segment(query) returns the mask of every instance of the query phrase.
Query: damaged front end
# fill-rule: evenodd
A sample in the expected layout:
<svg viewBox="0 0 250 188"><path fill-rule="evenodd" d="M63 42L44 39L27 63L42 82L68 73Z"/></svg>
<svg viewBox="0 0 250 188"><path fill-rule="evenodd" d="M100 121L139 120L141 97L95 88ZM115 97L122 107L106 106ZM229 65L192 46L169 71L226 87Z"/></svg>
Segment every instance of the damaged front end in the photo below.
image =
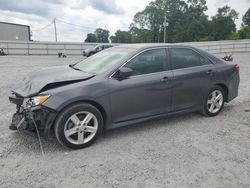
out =
<svg viewBox="0 0 250 188"><path fill-rule="evenodd" d="M50 96L41 96L30 98L26 98L22 97L17 94L13 93L9 98L10 102L15 104L16 106L16 112L13 114L12 119L11 125L8 127L12 130L16 130L19 129L26 130L34 132L37 129L41 134L43 136L48 139L49 131L54 121L56 115L55 111L44 106L41 104Z"/></svg>
<svg viewBox="0 0 250 188"><path fill-rule="evenodd" d="M81 82L92 78L96 75L91 74L81 71L77 70L71 66L59 66L45 69L30 73L21 80L12 90L12 94L9 98L10 102L16 104L16 111L13 116L11 124L9 128L12 130L22 129L26 130L35 131L37 127L37 129L44 137L48 137L49 132L54 121L56 113L55 109L51 109L46 107L45 103L51 96L47 94L43 94L44 92L79 82Z"/></svg>

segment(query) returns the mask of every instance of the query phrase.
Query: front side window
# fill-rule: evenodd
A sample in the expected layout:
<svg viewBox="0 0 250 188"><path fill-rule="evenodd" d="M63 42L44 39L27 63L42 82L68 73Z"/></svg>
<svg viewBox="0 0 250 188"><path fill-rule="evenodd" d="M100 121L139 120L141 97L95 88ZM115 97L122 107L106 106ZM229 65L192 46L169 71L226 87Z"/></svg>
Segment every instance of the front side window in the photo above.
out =
<svg viewBox="0 0 250 188"><path fill-rule="evenodd" d="M185 48L171 48L170 51L170 57L172 65L172 68L175 69L187 68L192 67L204 65L211 64L211 62L206 58L202 56L196 52L191 49Z"/></svg>
<svg viewBox="0 0 250 188"><path fill-rule="evenodd" d="M167 60L167 58L166 49L162 48L163 49L154 49L143 52L134 58L124 66L130 68L134 71L134 75L140 75L158 72L159 72L171 69Z"/></svg>

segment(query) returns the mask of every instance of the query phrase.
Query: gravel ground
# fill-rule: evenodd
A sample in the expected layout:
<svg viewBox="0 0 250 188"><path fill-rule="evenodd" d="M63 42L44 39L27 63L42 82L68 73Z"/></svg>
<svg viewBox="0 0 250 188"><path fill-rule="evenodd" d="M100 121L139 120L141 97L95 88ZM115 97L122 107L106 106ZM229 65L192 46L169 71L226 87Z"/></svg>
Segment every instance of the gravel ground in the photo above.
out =
<svg viewBox="0 0 250 188"><path fill-rule="evenodd" d="M16 109L8 101L8 95L13 84L27 73L44 67L71 63L83 57L70 57L66 59L59 59L55 57L31 56L12 56L0 57L0 133L0 187L105 187L188 187L220 187L231 188L250 187L250 112L244 112L250 108L250 82L249 78L250 72L250 54L234 54L234 60L241 66L241 79L239 97L225 106L224 110L217 117L207 118L195 113L154 120L105 132L91 147L76 151L65 148L58 144L54 138L48 141L42 140L46 156L42 157L39 147L39 143L36 138L19 132L13 132L8 129L12 114Z"/></svg>

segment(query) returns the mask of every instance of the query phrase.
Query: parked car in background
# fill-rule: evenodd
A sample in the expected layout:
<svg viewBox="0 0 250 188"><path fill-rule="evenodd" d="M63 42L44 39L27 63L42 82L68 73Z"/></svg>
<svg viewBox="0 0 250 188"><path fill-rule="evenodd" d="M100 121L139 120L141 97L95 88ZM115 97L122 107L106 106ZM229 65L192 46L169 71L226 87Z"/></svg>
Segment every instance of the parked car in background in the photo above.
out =
<svg viewBox="0 0 250 188"><path fill-rule="evenodd" d="M108 48L113 47L113 45L107 44L101 44L103 45L98 45L93 48L87 49L83 51L83 56L89 57L90 56L103 50Z"/></svg>
<svg viewBox="0 0 250 188"><path fill-rule="evenodd" d="M172 45L133 44L117 46L103 51L76 64L68 66L59 66L31 73L13 91L13 95L9 98L12 103L16 104L17 110L12 119L10 129L14 130L19 129L33 130L37 128L46 138L53 129L58 141L65 146L76 149L88 146L94 142L104 129L110 129L135 123L162 116L198 111L207 116L216 116L222 109L225 102L229 102L238 96L239 76L239 65L226 62L202 50L188 46Z"/></svg>
<svg viewBox="0 0 250 188"><path fill-rule="evenodd" d="M6 55L3 49L4 48L0 48L0 56L5 56Z"/></svg>

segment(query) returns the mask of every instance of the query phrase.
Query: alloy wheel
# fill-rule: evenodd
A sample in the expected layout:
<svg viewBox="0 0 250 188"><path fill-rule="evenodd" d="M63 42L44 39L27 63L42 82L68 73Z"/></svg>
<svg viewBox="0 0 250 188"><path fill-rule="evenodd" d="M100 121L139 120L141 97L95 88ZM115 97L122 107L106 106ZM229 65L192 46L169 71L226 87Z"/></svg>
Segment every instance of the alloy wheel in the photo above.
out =
<svg viewBox="0 0 250 188"><path fill-rule="evenodd" d="M98 128L98 121L95 115L90 112L84 111L80 111L82 112L78 112L69 117L69 118L66 122L64 128L64 133L65 137L70 143L78 145L87 143L88 142L96 135Z"/></svg>
<svg viewBox="0 0 250 188"><path fill-rule="evenodd" d="M213 113L217 113L222 107L223 103L224 98L223 100L223 95L221 91L219 90L213 90L210 94L207 101L207 109L209 112L215 114Z"/></svg>

